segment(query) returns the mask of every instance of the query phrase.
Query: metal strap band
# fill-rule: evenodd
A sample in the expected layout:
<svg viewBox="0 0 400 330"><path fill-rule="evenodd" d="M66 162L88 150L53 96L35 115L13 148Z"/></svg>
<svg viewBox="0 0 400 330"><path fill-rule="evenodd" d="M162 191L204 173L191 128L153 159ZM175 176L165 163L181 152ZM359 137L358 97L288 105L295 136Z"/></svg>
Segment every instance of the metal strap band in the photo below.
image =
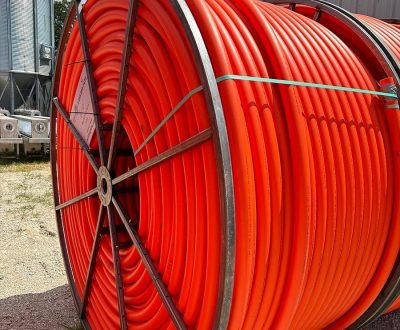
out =
<svg viewBox="0 0 400 330"><path fill-rule="evenodd" d="M249 76L228 74L216 78L217 83L219 83L230 80L235 81L245 81L284 85L295 86L320 89L341 91L346 92L374 95L398 100L397 94L389 93L378 91L355 88L340 86L306 82L297 81L280 79L268 78ZM190 98L204 89L203 86L198 86L186 94L182 99L160 123L135 151L135 157L143 148L157 133L166 123Z"/></svg>

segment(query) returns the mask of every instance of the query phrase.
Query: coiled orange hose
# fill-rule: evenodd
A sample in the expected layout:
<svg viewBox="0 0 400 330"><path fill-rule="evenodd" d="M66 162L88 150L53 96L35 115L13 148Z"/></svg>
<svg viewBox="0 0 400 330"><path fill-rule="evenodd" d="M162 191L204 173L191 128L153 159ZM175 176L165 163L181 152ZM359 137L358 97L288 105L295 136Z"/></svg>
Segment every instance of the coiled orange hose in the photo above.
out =
<svg viewBox="0 0 400 330"><path fill-rule="evenodd" d="M367 24L367 26L373 30L386 44L400 62L400 30L398 30L398 26L389 24L377 19L368 16L362 15L356 15L360 20ZM388 310L388 312L392 311L396 309L400 308L400 297Z"/></svg>
<svg viewBox="0 0 400 330"><path fill-rule="evenodd" d="M185 311L184 317L187 325L207 328L212 321L218 280L219 246L217 183L212 145L207 144L144 174L132 185L140 187L140 196L130 192L120 198L133 219L140 219L139 232L152 258L157 261L158 269L180 309ZM180 101L186 91L200 85L188 47L170 7L163 3L147 3L141 4L135 32L136 34L123 121L125 136L120 142L119 147L137 149L144 139L174 105ZM128 3L124 1L111 2L103 0L88 2L84 8L85 19L97 87L102 120L105 124L113 122L113 106L116 102L116 98ZM150 328L169 327L171 322L134 248L128 248L121 251L121 262L128 323L136 328ZM115 171L117 175L143 162L189 136L209 126L202 95L196 95L154 138L136 158L117 158ZM98 203L94 198L68 208L63 218L66 235L70 239L68 247L78 292L81 296L97 218ZM86 315L92 327L116 328L119 320L115 292L110 241L106 238L101 245L94 278ZM60 186L61 200L67 200L93 187L96 181L82 152L73 150L78 147L68 129L60 122L58 135L62 145L59 155ZM77 23L73 29L63 59L64 66L58 96L67 109L71 109L83 64L69 65L83 60L82 54ZM160 22L155 21L155 16L164 17ZM94 140L91 147L96 148Z"/></svg>
<svg viewBox="0 0 400 330"><path fill-rule="evenodd" d="M229 329L297 329L346 328L357 320L377 298L393 269L400 247L398 186L400 144L395 141L400 124L400 113L385 108L383 98L369 93L335 90L334 86L379 91L378 81L387 77L378 76L356 52L320 23L286 8L254 0L195 0L187 2L205 42L216 78L232 75L281 79L290 82L308 82L333 87L321 88L229 79L220 79L218 86L225 118L232 161L236 235L234 284L228 325ZM216 151L210 139L117 185L113 189L137 231L187 328L210 329L218 316L223 242ZM153 135L158 126L187 94L202 84L192 49L181 22L169 0L147 1L139 1L135 25L124 106L115 162L110 172L114 179L211 127L206 99L201 92L196 93ZM92 328L123 328L123 322L133 329L174 328L173 323L137 249L132 245L122 217L116 207L104 219L101 227L110 228L110 234L102 234L84 317ZM88 0L82 8L104 135L105 150L110 150L113 134L107 128L114 124L129 5L128 0ZM62 235L65 239L78 299L83 299L97 227L103 217L99 198L90 197L62 208ZM97 176L67 122L58 114L54 143L56 147L57 188L60 194L58 204L62 205L96 187ZM81 86L80 79L85 66L79 27L76 21L65 34L69 39L61 54L56 97L72 119L88 113L75 114L74 101ZM120 259L125 320L121 315L116 275L116 253ZM97 163L101 164L101 142L94 134L88 143ZM118 249L113 244L113 217L116 221ZM399 47L398 40L394 34L392 48Z"/></svg>
<svg viewBox="0 0 400 330"><path fill-rule="evenodd" d="M400 298L398 298L393 304L386 312L389 313L394 311L398 309L400 309Z"/></svg>
<svg viewBox="0 0 400 330"><path fill-rule="evenodd" d="M400 60L400 45L399 41L400 35L400 30L396 29L394 25L387 23L375 18L363 15L354 15L357 17L363 22L371 29L372 29L377 36L382 39L395 56Z"/></svg>

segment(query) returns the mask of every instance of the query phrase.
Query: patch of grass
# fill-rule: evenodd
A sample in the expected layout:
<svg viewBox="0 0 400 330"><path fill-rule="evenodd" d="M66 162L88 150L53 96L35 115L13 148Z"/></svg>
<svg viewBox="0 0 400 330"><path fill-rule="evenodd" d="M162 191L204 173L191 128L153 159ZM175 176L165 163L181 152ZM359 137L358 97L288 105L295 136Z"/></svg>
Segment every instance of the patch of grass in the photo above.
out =
<svg viewBox="0 0 400 330"><path fill-rule="evenodd" d="M50 167L49 159L22 159L18 160L12 159L0 159L0 173L13 172L29 172L35 170L39 170L46 169Z"/></svg>
<svg viewBox="0 0 400 330"><path fill-rule="evenodd" d="M30 202L33 197L34 199L35 195L26 191L22 190L21 192L16 195L16 199L20 202Z"/></svg>
<svg viewBox="0 0 400 330"><path fill-rule="evenodd" d="M23 205L17 208L17 210L22 212L23 214L27 213L27 212L32 210L33 206L32 208L32 205L26 204L28 205Z"/></svg>
<svg viewBox="0 0 400 330"><path fill-rule="evenodd" d="M20 192L16 197L17 200L23 203L29 203L28 205L24 205L20 207L20 209L25 208L29 209L33 209L35 205L39 205L39 204L43 205L52 206L53 204L53 198L52 191L50 190L41 195L38 195L24 191Z"/></svg>
<svg viewBox="0 0 400 330"><path fill-rule="evenodd" d="M26 171L24 175L24 179L27 183L28 182L33 179L38 178L38 179L42 176L35 173L30 172L32 171Z"/></svg>
<svg viewBox="0 0 400 330"><path fill-rule="evenodd" d="M16 208L15 211L16 212L15 215L17 215L22 218L24 218L28 216L32 211L33 207L31 206L33 205L25 204Z"/></svg>
<svg viewBox="0 0 400 330"><path fill-rule="evenodd" d="M32 195L29 200L30 203L34 205L39 204L43 205L52 206L53 204L53 195L51 189L50 191L46 191L44 194L40 195Z"/></svg>
<svg viewBox="0 0 400 330"><path fill-rule="evenodd" d="M53 204L54 202L53 197L53 192L51 188L48 192L47 190L46 192L42 197L42 199L43 203L44 203L49 206L53 206L55 204Z"/></svg>

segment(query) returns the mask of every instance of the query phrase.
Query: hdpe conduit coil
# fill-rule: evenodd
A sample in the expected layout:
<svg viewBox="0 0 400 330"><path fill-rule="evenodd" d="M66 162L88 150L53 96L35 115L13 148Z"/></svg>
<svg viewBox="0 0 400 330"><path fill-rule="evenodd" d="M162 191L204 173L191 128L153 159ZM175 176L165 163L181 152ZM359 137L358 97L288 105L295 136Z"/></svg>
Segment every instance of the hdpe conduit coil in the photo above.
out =
<svg viewBox="0 0 400 330"><path fill-rule="evenodd" d="M90 0L72 5L60 46L55 80L52 125L52 165L57 216L61 245L74 298L86 328L238 328L302 329L345 328L354 323L375 301L387 282L396 264L400 242L399 227L399 118L396 72L370 49L368 42L356 35L339 36L329 23L325 24L316 9L311 17L287 8L255 0L231 1L224 0L168 1Z"/></svg>
<svg viewBox="0 0 400 330"><path fill-rule="evenodd" d="M368 62L372 58L376 58L377 62L384 63L383 67L388 76L395 75L398 87L400 67L399 66L397 45L394 37L385 37L393 40L387 40L381 35L383 30L390 35L393 33L398 34L390 26L376 19L364 17L365 20L369 19L373 20L377 24L382 23L380 34L369 26L364 24L362 15L354 15L337 6L325 1L302 0L304 1L290 1L290 8L317 21L328 28L357 52L359 56L364 57ZM376 300L360 318L353 325L353 327L360 327L372 321L386 310L400 293L400 263L398 258L396 265L392 271L388 281ZM387 104L386 107L398 109L398 103L397 101L392 104ZM398 306L398 301L390 307L388 311L395 310ZM285 1L273 0L274 3L287 4ZM381 88L386 85L384 79L381 82Z"/></svg>
<svg viewBox="0 0 400 330"><path fill-rule="evenodd" d="M400 34L399 25L392 25L384 22L378 19L362 15L356 15L359 19L365 23L368 27L372 29L377 36L383 40L398 60L400 66ZM396 309L400 308L400 296L388 310L388 312L392 311Z"/></svg>
<svg viewBox="0 0 400 330"><path fill-rule="evenodd" d="M301 4L307 3L310 6L297 6L296 11L305 14L310 17L318 18L318 21L331 29L340 37L345 40L356 49L360 48L360 44L351 39L356 33L354 29L366 36L372 37L376 42L375 46L386 54L389 59L385 60L393 65L393 70L397 76L400 71L399 64L399 45L398 41L400 36L397 30L392 26L377 19L371 17L360 15L353 15L338 7L325 1L303 1ZM391 302L400 294L400 265L398 259L397 265L392 272L390 278L379 296L374 303L354 325L360 327L370 322L388 308L387 313L400 307L400 300L398 299L390 306ZM341 22L331 22L334 17L342 17ZM343 27L343 15L347 20L347 26ZM397 102L391 105L392 108L398 108ZM365 49L359 49L360 54L365 54ZM309 7L316 7L316 11ZM348 20L353 21L349 24ZM348 29L350 24L351 30ZM324 14L322 18L322 11Z"/></svg>
<svg viewBox="0 0 400 330"><path fill-rule="evenodd" d="M399 43L400 32L395 26L375 18L363 15L354 15L358 18L370 28L378 37L384 41L387 46L392 52L400 63L400 41Z"/></svg>

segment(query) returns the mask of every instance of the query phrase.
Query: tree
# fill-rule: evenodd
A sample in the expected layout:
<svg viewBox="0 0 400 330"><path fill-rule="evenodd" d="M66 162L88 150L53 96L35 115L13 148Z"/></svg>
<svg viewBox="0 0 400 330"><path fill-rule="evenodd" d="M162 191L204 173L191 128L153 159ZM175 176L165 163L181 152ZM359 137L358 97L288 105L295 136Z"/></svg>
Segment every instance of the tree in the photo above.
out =
<svg viewBox="0 0 400 330"><path fill-rule="evenodd" d="M70 0L55 0L54 3L54 21L55 43L55 47L57 48L60 39L63 31L64 22L70 5Z"/></svg>

